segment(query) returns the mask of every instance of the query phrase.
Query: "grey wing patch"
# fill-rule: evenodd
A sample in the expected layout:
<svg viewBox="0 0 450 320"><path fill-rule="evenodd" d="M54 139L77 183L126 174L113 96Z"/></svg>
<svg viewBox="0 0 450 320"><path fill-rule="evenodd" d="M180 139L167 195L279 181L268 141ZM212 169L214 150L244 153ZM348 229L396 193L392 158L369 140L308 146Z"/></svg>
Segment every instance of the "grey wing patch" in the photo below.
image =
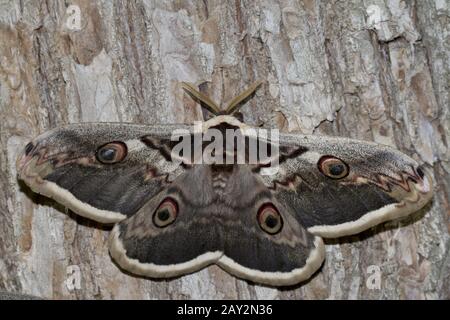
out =
<svg viewBox="0 0 450 320"><path fill-rule="evenodd" d="M39 297L27 294L20 293L16 292L12 292L0 291L0 300L44 300L44 298Z"/></svg>
<svg viewBox="0 0 450 320"><path fill-rule="evenodd" d="M278 200L286 206L290 206L295 210L297 219L314 234L326 237L335 237L358 233L384 221L403 217L423 207L432 196L432 179L416 161L398 151L383 145L342 138L311 136L281 135L280 144L293 148L297 147L308 150L295 157L288 157L282 160L277 174L270 176L261 176L264 182ZM348 166L348 173L344 177L335 179L324 172L322 157L337 158Z"/></svg>
<svg viewBox="0 0 450 320"><path fill-rule="evenodd" d="M135 213L145 202L156 194L185 169L177 165L172 165L157 148L152 148L141 141L142 137L151 135L163 143L170 140L170 130L183 126L141 126L128 124L106 123L71 125L48 132L30 142L18 159L17 164L19 177L34 191L54 199L81 215L103 223L111 223L119 221ZM97 153L100 147L112 141L120 141L126 148L126 156L122 161L113 164L100 162Z"/></svg>
<svg viewBox="0 0 450 320"><path fill-rule="evenodd" d="M319 268L324 258L324 249L322 240L306 231L295 219L290 211L281 205L276 204L284 221L283 227L279 233L273 235L265 233L258 223L258 210L264 203L276 201L262 184L255 179L255 175L245 166L216 166L197 165L177 178L170 186L152 199L133 216L116 225L111 234L110 243L110 253L121 267L133 273L156 278L177 276L196 271L210 264L216 264L235 276L256 282L272 285L291 285L307 279ZM167 198L173 199L178 209L177 220L163 228L155 224L155 215Z"/></svg>

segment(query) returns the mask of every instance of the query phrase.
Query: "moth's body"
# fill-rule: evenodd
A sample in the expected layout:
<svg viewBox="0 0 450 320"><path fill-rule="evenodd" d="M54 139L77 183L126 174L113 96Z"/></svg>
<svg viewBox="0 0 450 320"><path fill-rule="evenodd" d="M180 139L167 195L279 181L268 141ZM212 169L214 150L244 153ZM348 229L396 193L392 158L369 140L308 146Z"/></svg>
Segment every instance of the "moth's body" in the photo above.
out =
<svg viewBox="0 0 450 320"><path fill-rule="evenodd" d="M320 267L324 257L322 237L332 237L355 234L384 221L402 217L420 208L432 197L432 180L414 160L394 149L373 143L341 138L292 134L280 134L278 142L248 135L249 126L229 115L219 115L203 123L199 132L189 125L165 125L147 126L113 123L78 124L56 129L42 135L31 142L19 158L17 164L20 177L35 191L55 199L79 214L103 223L117 223L111 234L110 253L120 266L134 273L151 277L171 277L195 271L212 263L216 263L234 275L257 282L273 285L291 285L307 279ZM238 129L249 140L254 139L268 145L277 144L279 151L277 155L278 171L273 175L262 175L267 163L198 164L183 158L181 165L175 165L171 153L174 147L171 135L175 129L185 131L188 137L207 135L210 130ZM204 151L207 144L201 144Z"/></svg>

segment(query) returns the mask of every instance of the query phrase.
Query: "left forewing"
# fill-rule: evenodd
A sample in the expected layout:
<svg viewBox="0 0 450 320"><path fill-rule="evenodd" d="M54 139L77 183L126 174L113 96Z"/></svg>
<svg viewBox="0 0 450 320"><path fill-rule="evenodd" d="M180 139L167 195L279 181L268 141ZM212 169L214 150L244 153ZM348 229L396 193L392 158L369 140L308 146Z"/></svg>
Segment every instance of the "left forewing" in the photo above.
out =
<svg viewBox="0 0 450 320"><path fill-rule="evenodd" d="M27 145L17 160L18 175L33 191L52 198L81 215L103 223L114 223L134 214L144 203L184 170L182 166L173 165L164 150L174 129L187 129L183 126L145 126L115 123L86 123L66 126L49 131L36 138Z"/></svg>

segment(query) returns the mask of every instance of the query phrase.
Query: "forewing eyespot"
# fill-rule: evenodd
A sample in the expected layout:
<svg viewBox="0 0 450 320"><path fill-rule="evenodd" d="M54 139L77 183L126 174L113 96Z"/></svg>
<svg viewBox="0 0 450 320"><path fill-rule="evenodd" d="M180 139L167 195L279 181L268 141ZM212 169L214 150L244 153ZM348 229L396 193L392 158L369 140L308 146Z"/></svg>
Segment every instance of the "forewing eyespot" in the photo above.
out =
<svg viewBox="0 0 450 320"><path fill-rule="evenodd" d="M341 179L346 177L349 173L349 166L342 160L336 157L327 155L328 156L323 156L319 159L318 164L318 168L321 173L328 177L332 179Z"/></svg>
<svg viewBox="0 0 450 320"><path fill-rule="evenodd" d="M127 155L127 147L125 143L118 141L114 141L101 146L97 149L96 153L96 157L98 161L104 164L114 164L123 161Z"/></svg>

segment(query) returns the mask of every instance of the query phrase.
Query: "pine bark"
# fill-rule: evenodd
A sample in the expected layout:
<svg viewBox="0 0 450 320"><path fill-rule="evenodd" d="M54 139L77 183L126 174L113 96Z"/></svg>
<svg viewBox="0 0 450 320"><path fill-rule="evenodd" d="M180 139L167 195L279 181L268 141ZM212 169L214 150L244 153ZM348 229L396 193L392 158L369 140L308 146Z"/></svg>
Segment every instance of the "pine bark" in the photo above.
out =
<svg viewBox="0 0 450 320"><path fill-rule="evenodd" d="M225 299L450 299L450 203L450 151L450 4L449 0L409 1L316 1L312 0L206 1L149 0L135 1L11 1L1 0L0 8L0 290L56 299L131 299L216 298ZM215 266L169 281L154 281L125 274L113 263L108 253L107 241L109 229L75 215L49 199L34 194L16 179L15 159L18 153L30 139L47 130L68 123L98 121L115 121L141 123L191 123L204 117L201 108L182 92L180 81L192 82L216 101L225 103L253 81L261 79L266 82L242 109L245 123L291 131L350 137L392 145L425 164L434 172L435 194L432 203L406 220L391 222L351 237L327 241L326 260L319 272L307 283L281 290L256 285L234 278ZM68 279L78 268L81 276L80 289L68 287ZM71 3L80 9L80 28L74 28L74 11L66 9Z"/></svg>

